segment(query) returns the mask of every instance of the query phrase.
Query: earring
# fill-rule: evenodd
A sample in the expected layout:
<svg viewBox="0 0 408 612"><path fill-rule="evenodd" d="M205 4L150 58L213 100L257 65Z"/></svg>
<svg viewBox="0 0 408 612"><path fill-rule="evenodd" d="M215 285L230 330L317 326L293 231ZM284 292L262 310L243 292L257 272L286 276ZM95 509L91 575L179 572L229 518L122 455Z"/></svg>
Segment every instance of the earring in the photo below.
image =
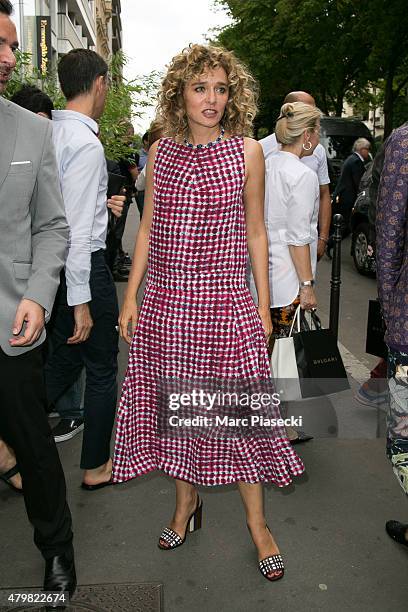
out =
<svg viewBox="0 0 408 612"><path fill-rule="evenodd" d="M311 141L307 141L307 142L309 146L307 147L306 147L304 142L302 146L305 151L310 151L312 147L312 145Z"/></svg>

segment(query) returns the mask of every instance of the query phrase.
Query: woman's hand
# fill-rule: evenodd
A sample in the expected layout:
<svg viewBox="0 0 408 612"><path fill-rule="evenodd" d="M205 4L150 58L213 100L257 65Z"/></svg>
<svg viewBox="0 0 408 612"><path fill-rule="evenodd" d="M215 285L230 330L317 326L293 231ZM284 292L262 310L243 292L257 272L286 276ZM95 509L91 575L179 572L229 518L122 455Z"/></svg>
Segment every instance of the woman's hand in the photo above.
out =
<svg viewBox="0 0 408 612"><path fill-rule="evenodd" d="M270 309L269 307L265 308L259 306L258 311L264 330L266 343L268 344L271 336L272 334L273 328L270 313Z"/></svg>
<svg viewBox="0 0 408 612"><path fill-rule="evenodd" d="M312 287L307 286L305 287L301 287L300 292L300 305L302 309L308 311L317 308L317 300L314 291Z"/></svg>
<svg viewBox="0 0 408 612"><path fill-rule="evenodd" d="M136 299L126 299L123 305L118 319L120 336L129 344L131 343L133 335L136 329L138 320L138 309Z"/></svg>

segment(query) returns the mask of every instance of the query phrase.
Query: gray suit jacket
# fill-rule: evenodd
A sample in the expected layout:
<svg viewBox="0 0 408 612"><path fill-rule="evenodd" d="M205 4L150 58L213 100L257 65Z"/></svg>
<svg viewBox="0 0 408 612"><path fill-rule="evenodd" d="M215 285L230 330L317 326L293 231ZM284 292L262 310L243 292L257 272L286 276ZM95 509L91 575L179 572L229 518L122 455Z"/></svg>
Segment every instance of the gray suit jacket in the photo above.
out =
<svg viewBox="0 0 408 612"><path fill-rule="evenodd" d="M0 304L0 347L8 355L16 355L29 351L45 340L45 330L37 342L31 346L15 348L11 347L8 341L12 336L12 326L18 305L23 297L36 302L46 309L46 320L50 316L59 281L59 275L65 261L69 228L65 217L52 139L52 123L0 97Z"/></svg>

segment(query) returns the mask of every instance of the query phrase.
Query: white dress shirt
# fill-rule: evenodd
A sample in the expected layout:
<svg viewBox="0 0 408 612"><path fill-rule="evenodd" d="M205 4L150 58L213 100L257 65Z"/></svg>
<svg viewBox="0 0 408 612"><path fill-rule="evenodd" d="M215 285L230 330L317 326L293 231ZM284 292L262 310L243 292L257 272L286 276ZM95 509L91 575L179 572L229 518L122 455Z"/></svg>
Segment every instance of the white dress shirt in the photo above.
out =
<svg viewBox="0 0 408 612"><path fill-rule="evenodd" d="M269 258L269 278L271 302L271 308L286 306L292 303L299 293L299 279L289 249L290 245L297 246L310 245L311 262L313 278L316 272L318 232L317 228L319 204L319 187L317 175L300 161L294 153L279 151L266 159L264 218L268 236ZM252 273L248 265L249 288L256 304L258 302L256 289Z"/></svg>
<svg viewBox="0 0 408 612"><path fill-rule="evenodd" d="M146 178L147 164L145 164L139 174L135 184L135 187L137 191L144 191L146 186Z"/></svg>
<svg viewBox="0 0 408 612"><path fill-rule="evenodd" d="M91 253L106 248L106 239L108 218L107 201L107 190L108 178L106 161L102 144L97 137L98 125L93 119L78 112L68 110L52 111L53 123L53 136L66 215L70 230L67 261L65 266L68 304L72 306L92 301L89 282L91 266Z"/></svg>
<svg viewBox="0 0 408 612"><path fill-rule="evenodd" d="M328 171L327 158L324 147L319 143L311 155L305 156L300 159L301 162L311 169L318 175L319 185L325 185L330 183ZM279 150L281 145L277 141L276 136L274 133L264 138L259 141L263 149L265 160L267 160L271 155Z"/></svg>

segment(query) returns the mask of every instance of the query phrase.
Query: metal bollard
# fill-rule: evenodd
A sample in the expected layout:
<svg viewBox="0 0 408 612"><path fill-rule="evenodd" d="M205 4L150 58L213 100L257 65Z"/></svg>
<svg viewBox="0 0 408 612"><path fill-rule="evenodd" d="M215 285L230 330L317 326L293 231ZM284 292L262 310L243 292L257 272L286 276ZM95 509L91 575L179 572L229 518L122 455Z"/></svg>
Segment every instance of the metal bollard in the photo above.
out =
<svg viewBox="0 0 408 612"><path fill-rule="evenodd" d="M339 313L341 275L341 248L342 236L343 216L340 214L336 214L333 219L334 232L333 239L333 249L331 282L330 307L330 313L329 328L337 341L338 335Z"/></svg>

